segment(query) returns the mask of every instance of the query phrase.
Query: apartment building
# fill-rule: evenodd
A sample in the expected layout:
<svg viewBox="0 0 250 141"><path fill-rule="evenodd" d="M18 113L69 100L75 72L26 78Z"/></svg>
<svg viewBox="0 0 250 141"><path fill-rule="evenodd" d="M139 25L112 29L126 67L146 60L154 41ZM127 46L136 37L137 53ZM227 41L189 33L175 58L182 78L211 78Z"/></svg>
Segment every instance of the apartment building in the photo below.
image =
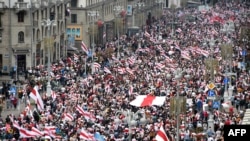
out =
<svg viewBox="0 0 250 141"><path fill-rule="evenodd" d="M48 61L48 55L50 55L50 60L54 61L66 55L67 49L67 38L65 33L66 25L67 3L68 5L69 0L0 0L0 68L4 73L8 73L14 70L23 71L32 66L42 65L46 65Z"/></svg>
<svg viewBox="0 0 250 141"><path fill-rule="evenodd" d="M127 10L125 10L127 6L127 0L84 0L86 1L80 0L71 0L70 9L70 19L71 19L67 25L67 36L73 40L74 40L73 46L74 46L79 49L80 49L80 45L82 41L84 41L86 45L90 46L93 44L97 45L98 44L102 44L105 40L110 40L115 37L114 24L115 19L119 19L119 24L124 24L120 22L124 19L124 15L121 14ZM121 29L120 33L124 32Z"/></svg>
<svg viewBox="0 0 250 141"><path fill-rule="evenodd" d="M73 44L76 48L80 49L80 45L82 41L90 47L94 44L96 45L105 43L105 41L113 40L117 36L122 34L126 34L128 30L127 29L131 27L136 27L140 28L144 23L144 26L149 15L153 15L157 16L162 8L165 7L167 0L84 0L86 1L80 0L71 0L70 9L70 23L67 24L67 36L73 40L74 40Z"/></svg>

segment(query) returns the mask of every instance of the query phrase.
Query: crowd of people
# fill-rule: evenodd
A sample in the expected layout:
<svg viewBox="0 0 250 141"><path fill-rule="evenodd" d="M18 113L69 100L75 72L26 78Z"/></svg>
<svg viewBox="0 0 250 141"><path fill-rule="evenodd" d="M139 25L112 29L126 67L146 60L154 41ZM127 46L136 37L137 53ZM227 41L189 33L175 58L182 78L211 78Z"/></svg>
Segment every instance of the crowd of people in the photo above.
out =
<svg viewBox="0 0 250 141"><path fill-rule="evenodd" d="M23 93L23 101L27 103L27 107L18 116L10 115L2 121L2 134L4 139L21 140L78 140L90 140L125 141L130 139L134 141L150 141L155 139L158 131L162 126L170 141L175 141L179 135L180 140L187 141L216 140L223 141L223 125L242 124L242 119L244 115L244 109L248 108L250 103L249 95L250 91L248 83L250 76L246 65L242 65L243 59L242 50L249 48L248 44L242 44L240 28L250 24L250 16L244 16L250 9L243 3L218 3L209 9L185 8L173 10L169 9L164 10L163 14L151 18L138 34L131 36L124 35L95 48L94 57L86 55L88 48L82 43L83 52L72 55L52 63L51 72L41 65L29 69ZM147 106L134 106L129 103L141 95L165 96L164 104L160 106L151 105ZM178 93L180 97L186 97L187 104L185 110L177 114L172 114L171 101ZM221 53L221 45L230 43L233 49L231 62L224 58ZM205 61L212 58L218 61L218 65L214 67L213 75ZM133 117L137 122L133 127L124 111L136 112ZM51 76L52 90L50 94L46 93L47 75ZM211 100L207 92L212 89L216 92L215 100ZM173 26L167 25L175 19L178 23L173 30ZM231 32L225 32L224 28L232 23ZM231 71L238 75L229 77L224 74ZM175 77L177 69L182 71L180 78ZM215 121L211 126L207 121L210 117ZM177 132L177 119L181 120L179 130ZM139 122L141 118L146 118L146 123ZM231 95L226 100L224 94ZM215 102L220 104L214 107ZM210 44L213 39L215 44ZM233 90L229 89L232 84ZM191 77L183 77L188 75ZM229 81L225 81L228 77ZM116 122L118 118L120 122ZM186 18L193 17L193 19Z"/></svg>

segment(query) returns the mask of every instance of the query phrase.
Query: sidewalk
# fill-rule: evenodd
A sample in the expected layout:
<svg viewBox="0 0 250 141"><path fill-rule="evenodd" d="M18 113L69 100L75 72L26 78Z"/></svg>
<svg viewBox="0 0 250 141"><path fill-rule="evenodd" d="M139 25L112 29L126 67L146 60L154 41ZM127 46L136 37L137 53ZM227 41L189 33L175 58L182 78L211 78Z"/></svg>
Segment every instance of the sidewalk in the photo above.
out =
<svg viewBox="0 0 250 141"><path fill-rule="evenodd" d="M9 75L1 75L0 78L0 84L1 86L2 82L4 82L8 83L14 80L12 79L11 78Z"/></svg>
<svg viewBox="0 0 250 141"><path fill-rule="evenodd" d="M12 114L16 116L18 116L25 108L25 103L20 101L19 99L20 105L18 105L16 109L12 108L14 107L7 109L6 105L6 101L5 100L2 104L3 108L2 114L1 112L1 116L4 120L8 115Z"/></svg>
<svg viewBox="0 0 250 141"><path fill-rule="evenodd" d="M7 116L8 115L12 114L16 116L18 116L25 108L25 104L23 101L22 103L20 99L17 100L20 102L20 106L19 104L16 109L12 108L7 109L6 105L6 101L5 99L1 105L3 106L3 110L1 114L1 115L4 120ZM14 80L15 79L11 79L11 76L7 75L4 75L0 76L0 87L2 84L2 82L8 83L12 84ZM24 80L24 77L23 76L19 76L19 80Z"/></svg>
<svg viewBox="0 0 250 141"><path fill-rule="evenodd" d="M11 83L16 79L14 78L15 79L11 79L11 76L7 75L1 75L0 78L0 84L1 86L2 82ZM22 75L20 75L18 76L19 80L25 80L24 76Z"/></svg>

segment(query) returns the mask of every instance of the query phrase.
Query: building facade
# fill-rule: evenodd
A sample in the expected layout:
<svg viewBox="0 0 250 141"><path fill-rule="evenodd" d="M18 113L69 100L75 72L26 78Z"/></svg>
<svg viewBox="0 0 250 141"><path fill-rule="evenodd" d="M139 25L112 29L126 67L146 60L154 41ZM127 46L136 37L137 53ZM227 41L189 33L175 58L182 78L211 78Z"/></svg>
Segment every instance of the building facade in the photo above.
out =
<svg viewBox="0 0 250 141"><path fill-rule="evenodd" d="M122 34L126 34L128 28L136 26L136 27L140 27L145 24L148 17L149 13L151 13L156 16L159 15L163 7L165 7L167 0L84 0L86 1L80 0L71 0L70 9L70 19L71 19L67 25L67 35L71 41L69 41L69 46L73 46L80 50L82 40L86 45L90 47L94 44L95 45L102 44L117 37L117 36Z"/></svg>
<svg viewBox="0 0 250 141"><path fill-rule="evenodd" d="M5 73L9 73L14 70L25 71L29 67L40 65L45 65L48 60L48 51L50 51L51 61L54 61L66 55L66 51L67 37L65 36L66 22L67 19L65 15L66 13L68 0L4 0L0 0L0 40L0 69ZM45 20L49 20L48 19L54 23L49 27L45 24Z"/></svg>
<svg viewBox="0 0 250 141"><path fill-rule="evenodd" d="M114 27L115 19L120 19L119 24L124 21L122 21L122 17L121 13L126 10L125 9L127 5L127 0L84 0L86 1L78 0L71 0L70 9L70 19L71 19L67 24L67 35L70 39L74 40L72 44L68 46L74 46L79 49L80 49L80 45L82 41L88 46L90 46L93 44L97 45L101 44L107 40L111 40L115 35ZM114 10L119 7L118 11L114 12L116 11ZM124 31L120 30L119 32L121 33ZM114 14L116 13L120 13L118 15ZM117 21L118 24L118 20Z"/></svg>

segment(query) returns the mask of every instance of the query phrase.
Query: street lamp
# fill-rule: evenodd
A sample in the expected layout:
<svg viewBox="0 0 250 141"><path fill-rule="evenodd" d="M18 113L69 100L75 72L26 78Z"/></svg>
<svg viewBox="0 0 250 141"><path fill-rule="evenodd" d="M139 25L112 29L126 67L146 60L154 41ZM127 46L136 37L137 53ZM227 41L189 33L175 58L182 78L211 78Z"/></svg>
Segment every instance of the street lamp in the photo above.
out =
<svg viewBox="0 0 250 141"><path fill-rule="evenodd" d="M94 62L94 56L93 58L94 53L95 43L94 35L95 37L95 33L94 29L95 31L94 24L95 18L99 16L99 11L88 11L88 16L91 17L92 21L92 32L91 30L92 34L92 45L91 43L92 47L92 53L91 51L92 55L91 53L92 57L91 72L92 75L94 72L94 64L93 66Z"/></svg>
<svg viewBox="0 0 250 141"><path fill-rule="evenodd" d="M119 41L120 39L119 34L119 30L118 23L117 19L123 9L122 6L115 6L114 9L114 15L116 20L115 25L116 23L116 29L118 42L117 49L117 58L118 60L120 58L119 47L120 49L119 45Z"/></svg>
<svg viewBox="0 0 250 141"><path fill-rule="evenodd" d="M132 26L135 27L135 15L137 11L135 10L139 9L137 10L143 9L141 8L145 6L144 2L136 2L138 3L134 4L132 14Z"/></svg>
<svg viewBox="0 0 250 141"><path fill-rule="evenodd" d="M162 10L162 6L163 0L155 0L155 4L156 3L158 8L157 11L161 11ZM160 13L161 12L157 12L158 16Z"/></svg>
<svg viewBox="0 0 250 141"><path fill-rule="evenodd" d="M222 58L228 62L228 58L230 61L232 57L233 49L231 44L222 44L221 47L221 54ZM227 92L226 95L224 93L224 99L227 100L228 100L228 96L231 96L232 94L232 88L231 79L229 79L229 83L230 81L229 85L229 89L227 89L227 85L228 85L226 82L225 85L225 92ZM225 71L226 69L225 77L228 78L228 77L230 78L231 76L228 76L228 63L227 63L226 67ZM230 68L230 74L232 73ZM231 68L231 65L230 66Z"/></svg>
<svg viewBox="0 0 250 141"><path fill-rule="evenodd" d="M210 56L209 58L205 60L205 64L206 68L210 73L210 80L213 84L214 80L215 68L219 67L218 66L218 60L213 58L214 50L215 41L214 38L211 38L208 42L211 49Z"/></svg>
<svg viewBox="0 0 250 141"><path fill-rule="evenodd" d="M246 45L247 39L245 38L242 39L243 43L243 47L242 51L243 61L243 70L247 69L246 68L246 66L245 59L247 54Z"/></svg>
<svg viewBox="0 0 250 141"><path fill-rule="evenodd" d="M140 110L135 113L130 110L121 110L123 111L118 110L117 112L116 110L116 119L114 119L114 122L117 124L121 124L119 123L124 122L128 124L129 130L129 141L133 140L132 139L132 127L139 125L137 124L145 125L148 121L147 122L145 111L141 110ZM125 116L123 120L119 119L120 114ZM143 114L142 118L141 115L141 114Z"/></svg>
<svg viewBox="0 0 250 141"><path fill-rule="evenodd" d="M48 64L47 68L48 74L48 80L47 85L46 89L47 88L46 92L49 97L51 94L51 87L50 80L51 82L50 78L51 80L50 76L51 70L51 66L50 62L51 64L50 60L51 62L50 57L52 56L50 56L51 40L53 40L49 38L51 35L51 31L50 27L52 26L56 26L56 24L55 20L54 20L46 19L48 20L43 20L41 24L43 25L41 26L44 26L48 28L48 38L46 39L49 39L49 45L47 46L48 56Z"/></svg>
<svg viewBox="0 0 250 141"><path fill-rule="evenodd" d="M209 116L208 123L208 127L211 127L211 130L214 131L214 121L213 117L214 117L212 113L210 111Z"/></svg>

